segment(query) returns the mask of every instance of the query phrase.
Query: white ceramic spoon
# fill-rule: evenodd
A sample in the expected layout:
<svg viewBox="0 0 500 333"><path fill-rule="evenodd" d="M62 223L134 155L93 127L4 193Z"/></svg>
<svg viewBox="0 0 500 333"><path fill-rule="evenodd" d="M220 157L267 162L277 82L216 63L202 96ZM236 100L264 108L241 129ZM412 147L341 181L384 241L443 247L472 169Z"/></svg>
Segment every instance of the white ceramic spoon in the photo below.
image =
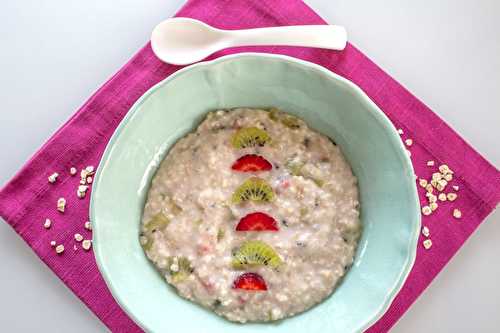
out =
<svg viewBox="0 0 500 333"><path fill-rule="evenodd" d="M201 60L215 52L229 47L257 45L279 45L313 47L337 50L342 50L346 47L347 38L345 29L341 26L323 25L287 26L238 30L224 30L215 28L195 19L185 18L170 18L157 25L152 32L151 41L152 48L157 57L168 63L178 65L187 65Z"/></svg>

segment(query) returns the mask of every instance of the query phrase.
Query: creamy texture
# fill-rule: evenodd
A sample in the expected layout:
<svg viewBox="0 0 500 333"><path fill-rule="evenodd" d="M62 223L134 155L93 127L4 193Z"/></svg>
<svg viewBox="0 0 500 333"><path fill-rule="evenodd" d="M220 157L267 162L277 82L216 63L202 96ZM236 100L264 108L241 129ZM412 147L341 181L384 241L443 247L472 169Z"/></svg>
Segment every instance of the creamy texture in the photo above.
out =
<svg viewBox="0 0 500 333"><path fill-rule="evenodd" d="M304 311L330 295L352 263L361 231L357 184L350 168L338 147L325 136L313 131L301 120L279 112L240 108L229 111L218 111L210 113L194 132L187 135L174 145L162 163L153 179L144 210L140 240L148 257L170 284L176 288L179 295L200 304L233 321L265 321L281 319ZM233 269L231 265L232 251L247 240L260 240L272 246L284 263L276 270L266 266L249 268L243 271ZM231 202L232 193L243 181L255 175L266 180L274 190L276 199L270 203L246 203L237 205ZM265 212L276 219L280 230L276 232L236 232L235 228L240 218L254 211ZM259 147L236 149L231 144L231 138L240 127L256 127L264 129L272 139L272 143ZM230 166L244 154L259 154L274 165L271 171L252 173L235 172ZM267 291L249 291L233 289L233 281L244 272L255 272L262 276L267 285ZM180 274L180 261L189 263L187 273Z"/></svg>

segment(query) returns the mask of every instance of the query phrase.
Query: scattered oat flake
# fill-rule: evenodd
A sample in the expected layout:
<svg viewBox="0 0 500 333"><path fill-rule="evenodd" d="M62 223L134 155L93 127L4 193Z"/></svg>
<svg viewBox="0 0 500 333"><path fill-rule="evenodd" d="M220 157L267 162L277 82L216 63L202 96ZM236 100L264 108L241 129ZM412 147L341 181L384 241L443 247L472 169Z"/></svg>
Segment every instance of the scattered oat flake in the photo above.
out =
<svg viewBox="0 0 500 333"><path fill-rule="evenodd" d="M442 174L438 172L434 173L432 175L432 180L438 181L442 179Z"/></svg>
<svg viewBox="0 0 500 333"><path fill-rule="evenodd" d="M47 218L46 218L43 226L44 226L45 229L49 229L51 226L51 220Z"/></svg>
<svg viewBox="0 0 500 333"><path fill-rule="evenodd" d="M459 186L458 185L454 185L453 188L456 192L457 191L459 190Z"/></svg>
<svg viewBox="0 0 500 333"><path fill-rule="evenodd" d="M78 170L74 167L71 167L70 170L70 175L72 176L76 175L77 171Z"/></svg>
<svg viewBox="0 0 500 333"><path fill-rule="evenodd" d="M51 246L54 247L56 246L56 243L53 239L50 243Z"/></svg>
<svg viewBox="0 0 500 333"><path fill-rule="evenodd" d="M91 245L91 240L83 240L82 245L83 249L87 251L90 249Z"/></svg>
<svg viewBox="0 0 500 333"><path fill-rule="evenodd" d="M56 172L55 172L49 176L48 179L49 183L55 183L57 178L60 175Z"/></svg>
<svg viewBox="0 0 500 333"><path fill-rule="evenodd" d="M401 135L405 133L403 131L400 127L397 131L399 135L400 134Z"/></svg>
<svg viewBox="0 0 500 333"><path fill-rule="evenodd" d="M57 204L57 209L59 212L64 213L66 204L66 202L65 198L62 198L62 197L58 199Z"/></svg>
<svg viewBox="0 0 500 333"><path fill-rule="evenodd" d="M430 215L432 212L431 208L428 206L423 206L422 209L422 213L425 215Z"/></svg>
<svg viewBox="0 0 500 333"><path fill-rule="evenodd" d="M428 199L430 203L434 203L437 202L437 196L435 195L431 195L433 194L429 195Z"/></svg>
<svg viewBox="0 0 500 333"><path fill-rule="evenodd" d="M85 229L90 230L92 230L91 223L90 221L86 221L84 225Z"/></svg>
<svg viewBox="0 0 500 333"><path fill-rule="evenodd" d="M80 183L84 182L86 181L86 177L90 174L86 169L82 169L80 173L81 180Z"/></svg>
<svg viewBox="0 0 500 333"><path fill-rule="evenodd" d="M432 160L428 160L430 161L427 161L427 166L434 166L435 164L436 163Z"/></svg>
<svg viewBox="0 0 500 333"><path fill-rule="evenodd" d="M457 197L458 197L456 193L451 192L447 194L447 198L449 201L453 201L457 199Z"/></svg>
<svg viewBox="0 0 500 333"><path fill-rule="evenodd" d="M433 192L433 188L432 184L428 184L427 186L426 184L426 190L428 193L432 193Z"/></svg>
<svg viewBox="0 0 500 333"><path fill-rule="evenodd" d="M89 184L91 184L93 180L93 178L89 176L89 177L86 178L86 182Z"/></svg>
<svg viewBox="0 0 500 333"><path fill-rule="evenodd" d="M87 190L88 190L88 186L86 185L79 185L78 188L77 192L77 196L80 198L84 198Z"/></svg>
<svg viewBox="0 0 500 333"><path fill-rule="evenodd" d="M453 174L454 172L445 164L439 166L439 171L443 174Z"/></svg>
<svg viewBox="0 0 500 333"><path fill-rule="evenodd" d="M426 226L425 225L422 229L422 235L426 237L429 237L430 235L430 231L428 227Z"/></svg>
<svg viewBox="0 0 500 333"><path fill-rule="evenodd" d="M444 174L446 174L448 172L449 168L446 164L443 164L439 166L439 171Z"/></svg>
<svg viewBox="0 0 500 333"><path fill-rule="evenodd" d="M429 208L430 207L432 211L434 211L438 208L438 204L436 202L432 202L429 204Z"/></svg>
<svg viewBox="0 0 500 333"><path fill-rule="evenodd" d="M438 182L436 186L436 187L438 190L439 191L443 191L445 188L447 184L447 181L443 179L439 181Z"/></svg>
<svg viewBox="0 0 500 333"><path fill-rule="evenodd" d="M427 180L422 178L419 180L419 184L420 186L425 188L428 184Z"/></svg>
<svg viewBox="0 0 500 333"><path fill-rule="evenodd" d="M445 193L441 193L438 195L438 199L441 201L446 201L447 199L447 195Z"/></svg>
<svg viewBox="0 0 500 333"><path fill-rule="evenodd" d="M57 254L62 254L60 253L64 252L64 245L60 244L61 245L57 245L55 249L55 250Z"/></svg>
<svg viewBox="0 0 500 333"><path fill-rule="evenodd" d="M456 219L460 219L462 216L462 212L458 209L455 208L453 211L453 217L458 218Z"/></svg>
<svg viewBox="0 0 500 333"><path fill-rule="evenodd" d="M81 234L77 233L74 235L74 239L78 242L81 242L83 240L83 236Z"/></svg>
<svg viewBox="0 0 500 333"><path fill-rule="evenodd" d="M86 173L92 174L94 171L94 166L88 166L84 169L88 172Z"/></svg>
<svg viewBox="0 0 500 333"><path fill-rule="evenodd" d="M427 239L423 241L423 245L426 250L430 249L432 246L432 241L431 239Z"/></svg>
<svg viewBox="0 0 500 333"><path fill-rule="evenodd" d="M451 181L453 179L453 175L449 173L448 173L444 175L444 179L447 181Z"/></svg>
<svg viewBox="0 0 500 333"><path fill-rule="evenodd" d="M413 140L411 139L407 139L406 138L405 143L407 146L411 146L413 144Z"/></svg>

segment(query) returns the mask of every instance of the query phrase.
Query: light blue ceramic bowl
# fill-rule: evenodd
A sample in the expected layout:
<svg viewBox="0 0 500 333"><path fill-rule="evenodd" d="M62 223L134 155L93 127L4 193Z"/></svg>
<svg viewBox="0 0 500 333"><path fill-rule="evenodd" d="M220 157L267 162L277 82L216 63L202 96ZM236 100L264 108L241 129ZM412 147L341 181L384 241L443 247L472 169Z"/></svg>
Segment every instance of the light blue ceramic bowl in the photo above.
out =
<svg viewBox="0 0 500 333"><path fill-rule="evenodd" d="M353 332L361 331L380 318L402 286L414 262L420 223L419 207L412 165L398 134L392 124L370 99L354 84L317 65L284 56L257 54L238 54L190 66L175 73L149 90L136 102L118 128L109 143L98 169L91 200L91 218L93 222L94 251L99 268L110 290L123 309L145 330L155 332L201 333L270 332L276 333ZM241 325L229 322L198 306L182 299L166 284L145 257L138 241L139 225L144 201L152 177L159 163L173 143L194 128L207 111L238 106L259 107L275 106L302 118L314 128L334 139L342 149L359 180L362 222L364 230L353 267L333 295L319 305L304 313L278 323Z"/></svg>

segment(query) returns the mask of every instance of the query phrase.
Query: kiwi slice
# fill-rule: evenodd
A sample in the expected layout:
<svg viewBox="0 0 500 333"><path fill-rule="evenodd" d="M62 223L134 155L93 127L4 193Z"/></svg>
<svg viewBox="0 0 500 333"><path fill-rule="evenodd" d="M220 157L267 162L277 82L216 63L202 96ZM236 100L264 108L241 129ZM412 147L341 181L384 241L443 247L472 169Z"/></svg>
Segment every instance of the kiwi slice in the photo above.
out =
<svg viewBox="0 0 500 333"><path fill-rule="evenodd" d="M170 274L172 278L172 282L176 283L181 282L187 279L189 276L194 270L191 265L191 264L190 260L185 257L177 257L177 266L175 270L172 269L172 266L175 266L175 262L173 257L170 257L168 263L168 271Z"/></svg>
<svg viewBox="0 0 500 333"><path fill-rule="evenodd" d="M170 220L161 212L152 217L152 219L148 221L145 225L145 231L150 232L154 232L158 230L164 230L170 222Z"/></svg>
<svg viewBox="0 0 500 333"><path fill-rule="evenodd" d="M268 310L267 315L267 321L272 321L273 319L273 315L272 310Z"/></svg>
<svg viewBox="0 0 500 333"><path fill-rule="evenodd" d="M182 208L178 205L172 200L171 199L170 208L171 210L174 215L177 215L181 213L182 212Z"/></svg>
<svg viewBox="0 0 500 333"><path fill-rule="evenodd" d="M285 164L285 166L291 175L296 176L301 176L305 178L313 181L317 186L321 188L325 183L325 181L319 178L314 176L309 172L309 173L304 171L303 167L304 167L305 163L302 162L293 157L293 158L289 159Z"/></svg>
<svg viewBox="0 0 500 333"><path fill-rule="evenodd" d="M267 143L271 143L271 138L265 130L254 127L246 127L238 130L232 137L231 142L233 147L238 149L259 146L263 146Z"/></svg>
<svg viewBox="0 0 500 333"><path fill-rule="evenodd" d="M302 175L301 170L304 165L304 163L294 159L289 159L285 164L285 166L293 176L298 176Z"/></svg>
<svg viewBox="0 0 500 333"><path fill-rule="evenodd" d="M243 182L236 190L233 194L232 199L232 203L238 204L250 200L259 203L266 202L270 202L274 200L274 193L272 187L264 180L260 178L256 177L252 177Z"/></svg>
<svg viewBox="0 0 500 333"><path fill-rule="evenodd" d="M300 123L298 118L294 116L285 113L276 108L271 108L269 109L269 113L268 115L271 120L280 122L285 126L292 129L296 129L300 128Z"/></svg>
<svg viewBox="0 0 500 333"><path fill-rule="evenodd" d="M155 215L148 221L144 224L144 233L141 233L140 238L140 243L142 247L145 251L149 251L151 249L153 242L153 233L159 230L163 230L169 225L170 221L161 211Z"/></svg>
<svg viewBox="0 0 500 333"><path fill-rule="evenodd" d="M300 211L300 217L302 218L307 215L309 211L308 210L307 208L303 207L301 207L299 213Z"/></svg>
<svg viewBox="0 0 500 333"><path fill-rule="evenodd" d="M142 247L144 251L148 251L151 249L153 242L153 241L150 235L146 235L142 234L139 240Z"/></svg>
<svg viewBox="0 0 500 333"><path fill-rule="evenodd" d="M167 207L167 210L173 214L173 215L177 215L181 213L183 208L176 204L176 203L172 198L166 195L163 195L162 199L166 201L165 203Z"/></svg>
<svg viewBox="0 0 500 333"><path fill-rule="evenodd" d="M298 118L295 117L290 115L284 115L281 120L281 123L287 127L292 129L296 129L300 128L300 124Z"/></svg>
<svg viewBox="0 0 500 333"><path fill-rule="evenodd" d="M274 268L278 267L282 264L282 260L273 248L267 244L261 241L255 240L247 241L244 243L234 252L232 262L232 267L236 269L243 269L248 266L258 266L262 265L267 266Z"/></svg>
<svg viewBox="0 0 500 333"><path fill-rule="evenodd" d="M317 178L310 178L317 186L321 188L325 183L325 181L321 179Z"/></svg>
<svg viewBox="0 0 500 333"><path fill-rule="evenodd" d="M220 242L225 236L225 230L223 228L219 228L217 234L217 242Z"/></svg>
<svg viewBox="0 0 500 333"><path fill-rule="evenodd" d="M274 121L278 121L279 120L279 116L280 112L277 108L271 108L269 109L269 113L268 115L270 119Z"/></svg>

